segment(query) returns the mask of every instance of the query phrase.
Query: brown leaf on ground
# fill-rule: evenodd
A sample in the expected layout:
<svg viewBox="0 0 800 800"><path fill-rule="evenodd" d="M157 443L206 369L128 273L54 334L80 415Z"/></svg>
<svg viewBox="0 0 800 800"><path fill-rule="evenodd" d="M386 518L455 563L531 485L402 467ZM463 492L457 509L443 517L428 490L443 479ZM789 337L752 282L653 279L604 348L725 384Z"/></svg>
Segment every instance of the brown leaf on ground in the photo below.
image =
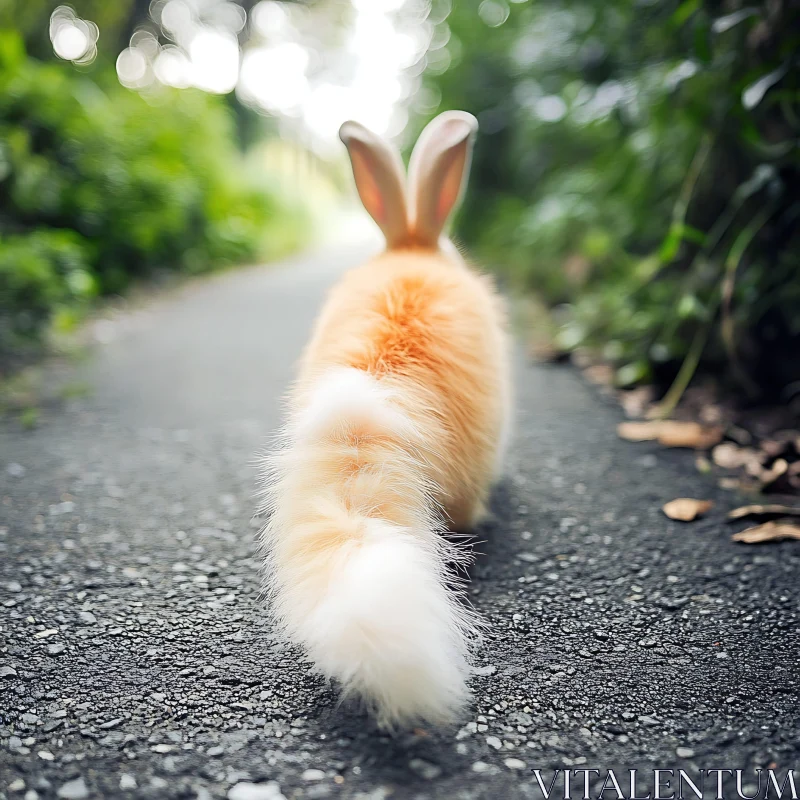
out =
<svg viewBox="0 0 800 800"><path fill-rule="evenodd" d="M694 520L708 511L714 506L713 502L708 500L700 500L692 498L678 498L665 504L662 509L666 516L674 520L689 522Z"/></svg>
<svg viewBox="0 0 800 800"><path fill-rule="evenodd" d="M639 442L653 440L657 439L661 428L661 421L629 421L620 423L617 427L617 432L619 437L628 441Z"/></svg>
<svg viewBox="0 0 800 800"><path fill-rule="evenodd" d="M762 457L756 450L746 447L741 447L730 442L725 442L714 447L712 454L712 458L715 464L725 469L738 469L742 467L748 467L748 471L755 470L757 474L761 472Z"/></svg>
<svg viewBox="0 0 800 800"><path fill-rule="evenodd" d="M628 441L643 441L656 440L661 444L667 447L682 448L709 449L721 440L724 430L720 427L711 427L703 426L695 422L688 422L672 420L648 420L646 421L632 421L620 423L617 427L617 432L620 437Z"/></svg>
<svg viewBox="0 0 800 800"><path fill-rule="evenodd" d="M784 521L770 521L732 535L733 540L750 544L773 541L790 538L800 540L800 526L792 522Z"/></svg>
<svg viewBox="0 0 800 800"><path fill-rule="evenodd" d="M760 505L759 504L742 506L732 510L727 515L729 520L736 520L751 516L800 516L800 507L794 507L777 504L770 504Z"/></svg>
<svg viewBox="0 0 800 800"><path fill-rule="evenodd" d="M776 482L781 477L787 473L789 465L787 461L783 459L776 459L771 468L762 470L758 475L763 487L766 487Z"/></svg>
<svg viewBox="0 0 800 800"><path fill-rule="evenodd" d="M692 422L667 421L663 422L658 438L659 443L667 447L681 448L680 447L706 450L719 443L723 435L723 429L719 427L708 427Z"/></svg>

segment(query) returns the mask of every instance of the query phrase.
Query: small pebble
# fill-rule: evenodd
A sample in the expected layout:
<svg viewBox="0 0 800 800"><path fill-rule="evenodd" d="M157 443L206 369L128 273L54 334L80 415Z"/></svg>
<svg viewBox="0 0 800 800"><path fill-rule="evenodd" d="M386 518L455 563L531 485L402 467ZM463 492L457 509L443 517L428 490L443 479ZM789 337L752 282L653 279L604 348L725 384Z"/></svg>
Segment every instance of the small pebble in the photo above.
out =
<svg viewBox="0 0 800 800"><path fill-rule="evenodd" d="M136 780L134 776L130 774L123 773L120 777L119 788L124 790L137 788L137 784Z"/></svg>
<svg viewBox="0 0 800 800"><path fill-rule="evenodd" d="M57 791L57 796L65 800L83 800L89 796L89 791L82 776L63 784Z"/></svg>
<svg viewBox="0 0 800 800"><path fill-rule="evenodd" d="M501 749L502 745L501 741L498 737L492 736L488 736L486 740L487 745L497 750Z"/></svg>
<svg viewBox="0 0 800 800"><path fill-rule="evenodd" d="M525 769L526 765L522 760L514 758L509 758L504 760L504 764L510 769L520 770L521 769Z"/></svg>
<svg viewBox="0 0 800 800"><path fill-rule="evenodd" d="M316 769L307 769L302 773L301 778L306 781L319 781L325 779L325 774L322 770Z"/></svg>
<svg viewBox="0 0 800 800"><path fill-rule="evenodd" d="M257 784L248 782L240 782L234 785L229 791L227 796L229 800L286 800L285 796L281 793L279 785L272 780L271 782Z"/></svg>
<svg viewBox="0 0 800 800"><path fill-rule="evenodd" d="M695 753L693 749L686 747L678 747L676 750L676 755L680 758L690 758L694 757Z"/></svg>

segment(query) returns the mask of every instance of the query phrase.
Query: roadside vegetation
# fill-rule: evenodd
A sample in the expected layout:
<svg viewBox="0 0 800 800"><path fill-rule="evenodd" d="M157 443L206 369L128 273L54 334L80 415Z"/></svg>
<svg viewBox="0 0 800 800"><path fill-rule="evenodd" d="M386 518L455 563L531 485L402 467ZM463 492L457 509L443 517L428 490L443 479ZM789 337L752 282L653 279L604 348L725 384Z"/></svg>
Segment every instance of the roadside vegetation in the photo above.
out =
<svg viewBox="0 0 800 800"><path fill-rule="evenodd" d="M600 7L587 0L530 3L488 0L457 3L435 0L431 19L438 20L423 94L418 103L421 121L445 108L464 108L478 115L481 129L468 196L460 218L460 236L513 286L537 293L554 312L557 348L612 365L616 385L654 384L664 396L661 410L670 412L696 374L710 375L741 401L790 400L800 397L800 69L800 11L789 2L722 3L699 0L631 3L615 0Z"/></svg>
<svg viewBox="0 0 800 800"><path fill-rule="evenodd" d="M159 87L140 93L119 85L112 60L101 57L89 68L51 58L41 60L30 55L19 30L0 28L0 370L12 368L38 352L51 331L71 327L97 296L120 293L132 282L165 271L193 274L228 265L277 256L297 247L307 233L308 222L304 212L237 144L237 130L230 102L196 90Z"/></svg>

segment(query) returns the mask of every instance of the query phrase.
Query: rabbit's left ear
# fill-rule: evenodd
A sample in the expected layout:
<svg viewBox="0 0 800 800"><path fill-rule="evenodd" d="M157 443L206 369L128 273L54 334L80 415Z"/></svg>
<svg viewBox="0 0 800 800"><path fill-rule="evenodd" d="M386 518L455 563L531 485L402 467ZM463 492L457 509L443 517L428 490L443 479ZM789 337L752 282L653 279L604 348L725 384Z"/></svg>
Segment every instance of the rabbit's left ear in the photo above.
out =
<svg viewBox="0 0 800 800"><path fill-rule="evenodd" d="M413 151L409 167L410 224L412 239L421 245L436 248L443 229L462 196L469 172L473 140L478 127L476 118L465 111L448 111L437 116L423 131Z"/></svg>
<svg viewBox="0 0 800 800"><path fill-rule="evenodd" d="M399 153L386 141L355 121L347 121L340 127L339 137L348 149L356 185L362 203L383 232L389 249L408 242L408 228L405 189L405 174Z"/></svg>

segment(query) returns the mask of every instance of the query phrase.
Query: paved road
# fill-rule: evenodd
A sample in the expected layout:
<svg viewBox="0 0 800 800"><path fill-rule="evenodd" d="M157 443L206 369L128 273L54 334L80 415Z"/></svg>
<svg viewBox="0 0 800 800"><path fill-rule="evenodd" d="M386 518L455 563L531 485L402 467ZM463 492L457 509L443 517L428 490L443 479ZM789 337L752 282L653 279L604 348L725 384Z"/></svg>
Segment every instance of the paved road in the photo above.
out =
<svg viewBox="0 0 800 800"><path fill-rule="evenodd" d="M279 266L230 273L190 285L131 316L85 366L89 396L45 411L38 429L25 433L14 421L0 423L0 712L0 797L275 798L509 798L537 796L531 768L800 767L800 699L798 657L800 542L751 547L732 543L722 515L736 500L696 474L689 455L617 441L613 430L620 413L597 397L570 368L518 364L517 430L504 484L494 497L496 520L485 528L471 587L473 602L493 627L480 652L474 706L454 730L382 735L354 710L337 708L334 695L289 651L273 646L258 598L252 458L279 419L280 397L326 287L360 252L341 248ZM686 526L666 520L657 509L665 501L681 495L713 497L718 505L708 521Z"/></svg>

